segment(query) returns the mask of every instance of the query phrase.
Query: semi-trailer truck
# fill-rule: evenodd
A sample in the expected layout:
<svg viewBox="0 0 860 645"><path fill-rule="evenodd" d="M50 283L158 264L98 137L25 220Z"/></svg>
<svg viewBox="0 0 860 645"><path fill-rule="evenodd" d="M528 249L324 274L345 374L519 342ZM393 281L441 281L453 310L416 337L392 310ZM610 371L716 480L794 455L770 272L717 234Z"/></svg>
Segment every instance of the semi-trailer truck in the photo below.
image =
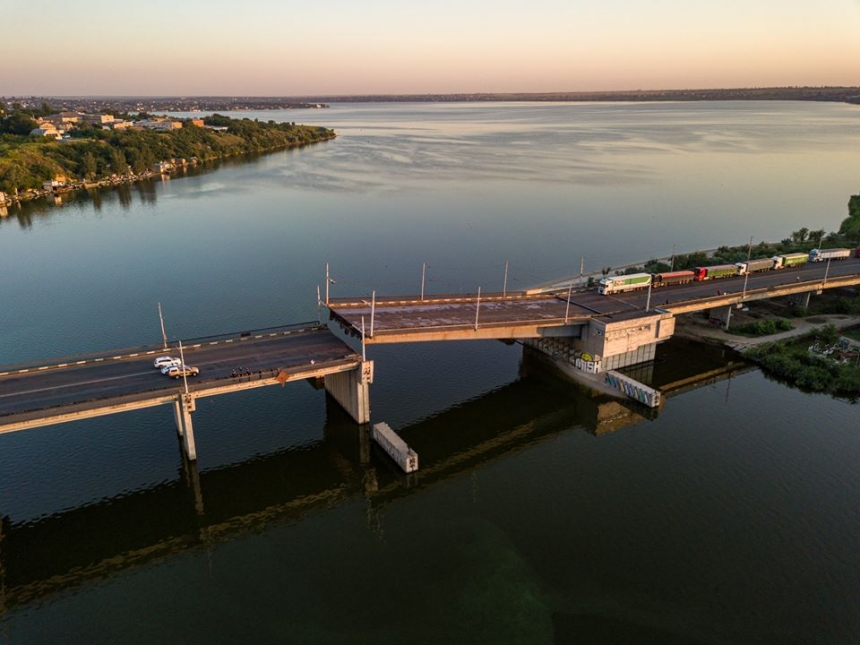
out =
<svg viewBox="0 0 860 645"><path fill-rule="evenodd" d="M623 292L644 289L648 287L651 283L652 274L642 273L636 273L620 276L603 278L598 285L598 293L606 295Z"/></svg>
<svg viewBox="0 0 860 645"><path fill-rule="evenodd" d="M774 268L774 262L773 258L763 258L736 263L736 265L739 269L739 275L744 275L757 272L770 270Z"/></svg>
<svg viewBox="0 0 860 645"><path fill-rule="evenodd" d="M739 269L737 265L733 264L725 264L706 267L697 267L695 270L695 280L700 281L722 278L726 278L739 275Z"/></svg>
<svg viewBox="0 0 860 645"><path fill-rule="evenodd" d="M655 288L674 285L685 284L693 281L695 277L695 272L688 270L680 270L682 271L666 272L652 274L652 287Z"/></svg>
<svg viewBox="0 0 860 645"><path fill-rule="evenodd" d="M791 253L772 257L774 264L774 269L782 269L795 267L803 265L809 261L809 253Z"/></svg>
<svg viewBox="0 0 860 645"><path fill-rule="evenodd" d="M809 261L814 262L819 262L829 260L838 260L845 259L851 256L851 250L846 248L832 248L828 249L812 249L809 254Z"/></svg>

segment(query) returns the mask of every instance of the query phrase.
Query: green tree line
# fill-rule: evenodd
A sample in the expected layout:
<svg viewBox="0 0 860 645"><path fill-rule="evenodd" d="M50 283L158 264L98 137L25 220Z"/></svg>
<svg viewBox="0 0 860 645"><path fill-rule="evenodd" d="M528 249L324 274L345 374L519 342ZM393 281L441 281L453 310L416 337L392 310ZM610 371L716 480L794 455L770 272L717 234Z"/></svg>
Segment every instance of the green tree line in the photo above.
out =
<svg viewBox="0 0 860 645"><path fill-rule="evenodd" d="M805 226L793 232L786 238L776 243L762 242L754 245L728 246L721 246L711 256L704 251L678 255L674 259L673 265L653 258L642 266L626 268L622 273L629 274L641 272L658 273L672 270L686 270L698 267L745 262L748 258L754 260L792 252L807 252L813 248L856 247L860 244L860 194L850 197L848 205L849 216L842 221L838 231L829 233L822 229L811 230ZM603 274L608 274L612 268L605 268Z"/></svg>
<svg viewBox="0 0 860 645"><path fill-rule="evenodd" d="M149 169L158 161L182 158L204 161L306 145L336 137L334 131L321 127L231 118L215 114L203 119L206 125L226 127L226 132L193 126L187 121L181 129L166 132L147 130L110 130L83 125L70 133L71 139L61 141L27 136L36 123L32 117L19 111L13 111L0 120L0 191L8 193L41 188L43 182L62 175L72 182L98 179L118 175L138 174Z"/></svg>

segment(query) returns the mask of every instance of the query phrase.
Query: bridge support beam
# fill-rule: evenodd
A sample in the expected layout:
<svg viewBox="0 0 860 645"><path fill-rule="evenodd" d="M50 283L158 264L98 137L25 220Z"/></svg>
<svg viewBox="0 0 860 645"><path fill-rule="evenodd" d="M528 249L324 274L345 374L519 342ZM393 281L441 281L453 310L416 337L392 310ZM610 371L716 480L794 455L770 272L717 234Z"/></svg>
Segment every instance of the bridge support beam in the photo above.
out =
<svg viewBox="0 0 860 645"><path fill-rule="evenodd" d="M196 408L196 402L194 396L190 394L180 394L174 402L174 412L176 425L178 434L182 442L182 446L185 457L191 461L196 460L196 449L191 414Z"/></svg>
<svg viewBox="0 0 860 645"><path fill-rule="evenodd" d="M794 303L803 309L808 310L811 297L813 292L808 291L804 293L794 294L789 297L790 301Z"/></svg>
<svg viewBox="0 0 860 645"><path fill-rule="evenodd" d="M363 425L370 422L369 386L373 379L373 361L364 361L359 365L358 369L326 375L324 379L326 390L346 411L356 422Z"/></svg>

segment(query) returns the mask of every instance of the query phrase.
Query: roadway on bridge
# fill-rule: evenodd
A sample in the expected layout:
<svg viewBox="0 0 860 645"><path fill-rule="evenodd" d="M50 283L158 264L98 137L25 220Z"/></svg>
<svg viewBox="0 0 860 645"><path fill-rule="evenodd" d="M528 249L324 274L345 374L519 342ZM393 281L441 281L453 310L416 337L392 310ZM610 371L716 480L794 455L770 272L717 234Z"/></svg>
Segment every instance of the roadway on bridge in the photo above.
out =
<svg viewBox="0 0 860 645"><path fill-rule="evenodd" d="M596 289L577 289L575 283L569 301L564 291L549 294L527 295L523 293L490 293L482 295L479 302L476 294L417 296L379 297L372 303L370 297L356 298L334 298L328 303L332 319L338 321L347 332L360 338L363 326L367 342L386 342L386 336L404 343L412 334L417 341L420 335L431 331L502 327L553 326L582 323L594 317L628 315L646 309L647 290L610 295L597 294ZM860 276L860 259L850 258L829 263L808 263L803 267L751 274L746 281L747 292L781 286L817 289L826 275L828 280L849 276ZM709 307L708 300L718 295L743 294L745 283L743 275L729 278L652 289L650 306L671 308L672 304L702 299L702 309Z"/></svg>
<svg viewBox="0 0 860 645"><path fill-rule="evenodd" d="M83 365L70 364L64 367L30 368L25 372L15 371L0 378L0 425L5 417L22 413L145 393L155 396L176 392L183 387L183 381L169 378L153 367L153 357L161 355L179 356L178 349L148 353L125 350L122 359L89 360ZM256 338L248 336L196 345L192 340L184 350L186 364L200 368L200 376L188 378L189 389L201 393L239 380L275 376L282 370L288 373L299 368L305 369L312 363L320 369L344 362L355 364L361 359L354 350L324 327L314 326L308 329L287 332L271 337ZM250 370L251 376L233 377L232 372L241 369L243 373Z"/></svg>

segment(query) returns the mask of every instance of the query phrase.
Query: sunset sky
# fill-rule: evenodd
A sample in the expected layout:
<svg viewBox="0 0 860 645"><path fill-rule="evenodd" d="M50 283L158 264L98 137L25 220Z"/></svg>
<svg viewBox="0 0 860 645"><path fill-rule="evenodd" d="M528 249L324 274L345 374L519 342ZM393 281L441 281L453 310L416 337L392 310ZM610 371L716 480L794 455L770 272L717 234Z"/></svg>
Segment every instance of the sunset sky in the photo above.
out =
<svg viewBox="0 0 860 645"><path fill-rule="evenodd" d="M362 0L333 0L299 3L285 0L250 0L228 3L221 0L152 0L144 4L118 5L100 0L81 0L73 5L50 0L33 5L15 0L3 10L4 33L0 43L0 95L235 95L280 96L415 93L524 92L860 84L860 0L600 0Z"/></svg>

